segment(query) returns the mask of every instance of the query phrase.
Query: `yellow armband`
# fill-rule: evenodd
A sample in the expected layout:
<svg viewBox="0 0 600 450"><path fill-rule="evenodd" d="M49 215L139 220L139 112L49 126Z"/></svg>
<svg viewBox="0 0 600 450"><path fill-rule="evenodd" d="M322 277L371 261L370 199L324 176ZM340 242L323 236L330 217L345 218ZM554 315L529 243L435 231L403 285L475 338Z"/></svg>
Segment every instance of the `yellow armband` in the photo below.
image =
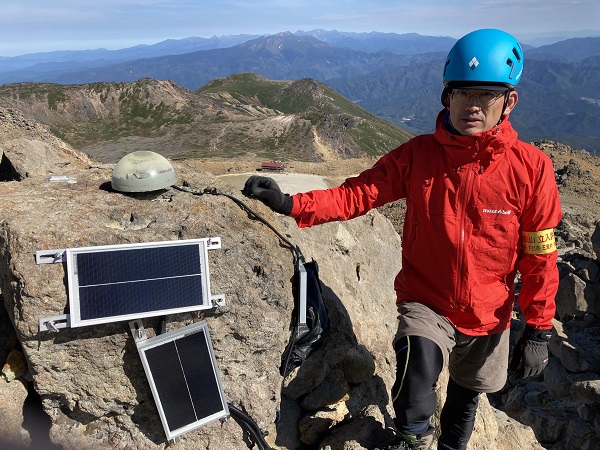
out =
<svg viewBox="0 0 600 450"><path fill-rule="evenodd" d="M529 254L546 254L551 253L557 250L553 228L544 230L529 232L521 231L523 252Z"/></svg>

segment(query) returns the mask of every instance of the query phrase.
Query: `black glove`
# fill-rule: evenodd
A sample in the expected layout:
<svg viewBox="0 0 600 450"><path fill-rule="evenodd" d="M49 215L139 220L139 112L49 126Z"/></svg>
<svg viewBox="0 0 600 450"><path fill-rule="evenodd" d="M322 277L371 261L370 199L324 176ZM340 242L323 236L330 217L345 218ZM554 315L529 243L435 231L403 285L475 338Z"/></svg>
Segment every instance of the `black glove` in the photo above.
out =
<svg viewBox="0 0 600 450"><path fill-rule="evenodd" d="M540 330L527 325L522 336L516 344L511 362L511 370L518 371L518 375L522 378L534 377L542 373L548 362L548 345L551 335L551 330Z"/></svg>
<svg viewBox="0 0 600 450"><path fill-rule="evenodd" d="M255 175L248 178L242 191L246 195L256 197L264 203L274 211L288 216L291 212L293 207L293 200L288 194L283 194L275 181L269 177L257 176Z"/></svg>

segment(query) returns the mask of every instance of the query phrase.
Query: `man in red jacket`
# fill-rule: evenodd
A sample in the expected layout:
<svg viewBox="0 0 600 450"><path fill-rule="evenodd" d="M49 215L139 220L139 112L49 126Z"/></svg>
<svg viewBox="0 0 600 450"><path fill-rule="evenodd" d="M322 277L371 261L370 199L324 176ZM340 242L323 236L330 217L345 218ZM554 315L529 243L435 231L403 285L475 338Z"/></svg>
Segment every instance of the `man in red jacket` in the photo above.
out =
<svg viewBox="0 0 600 450"><path fill-rule="evenodd" d="M448 366L450 379L441 416L438 449L465 449L473 429L479 393L497 392L505 385L508 367L510 322L515 298L514 280L518 270L522 280L519 303L526 322L525 331L515 350L523 377L539 375L548 361L547 344L555 311L554 299L558 286L557 255L553 230L561 219L561 209L551 159L538 149L519 140L508 119L519 98L515 88L522 74L523 53L518 40L501 30L485 29L472 32L457 41L450 51L444 68L442 102L445 108L439 113L434 134L418 136L385 155L370 169L332 189L312 191L291 196L283 194L272 178L250 177L243 192L258 198L277 212L293 216L301 227L354 218L389 202L405 197L407 208L402 237L402 268L395 281L400 324L394 342L397 359L396 381L392 389L397 439L388 449L427 449L434 438L430 419L437 405L435 386L443 367Z"/></svg>

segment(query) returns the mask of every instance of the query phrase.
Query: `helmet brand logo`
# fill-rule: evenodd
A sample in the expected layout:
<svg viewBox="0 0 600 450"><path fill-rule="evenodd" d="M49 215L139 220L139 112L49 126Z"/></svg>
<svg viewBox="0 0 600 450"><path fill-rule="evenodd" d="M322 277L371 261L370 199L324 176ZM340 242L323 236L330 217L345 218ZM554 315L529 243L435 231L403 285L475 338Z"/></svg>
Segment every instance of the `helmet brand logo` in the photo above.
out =
<svg viewBox="0 0 600 450"><path fill-rule="evenodd" d="M479 64L479 62L476 57L473 57L471 61L469 62L469 66L473 71Z"/></svg>

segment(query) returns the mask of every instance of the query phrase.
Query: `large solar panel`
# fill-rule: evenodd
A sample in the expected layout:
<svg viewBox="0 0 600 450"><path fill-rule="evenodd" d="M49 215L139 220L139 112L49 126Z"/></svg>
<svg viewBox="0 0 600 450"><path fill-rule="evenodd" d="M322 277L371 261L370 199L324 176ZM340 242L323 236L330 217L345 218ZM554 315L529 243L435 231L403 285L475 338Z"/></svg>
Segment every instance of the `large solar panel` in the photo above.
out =
<svg viewBox="0 0 600 450"><path fill-rule="evenodd" d="M222 300L222 296L211 296L207 253L208 249L220 248L220 240L216 238L174 241L65 249L60 259L66 262L70 314L66 316L67 326L75 327L212 308ZM48 329L48 322L55 323L61 315L40 320L40 329ZM55 259L55 250L44 253ZM38 256L39 262L46 262L43 253Z"/></svg>
<svg viewBox="0 0 600 450"><path fill-rule="evenodd" d="M187 326L149 339L141 338L145 333L139 333L143 330L138 321L130 324L142 362L168 440L170 440L214 420L227 417L229 413L228 407L222 387L206 322L202 321Z"/></svg>

